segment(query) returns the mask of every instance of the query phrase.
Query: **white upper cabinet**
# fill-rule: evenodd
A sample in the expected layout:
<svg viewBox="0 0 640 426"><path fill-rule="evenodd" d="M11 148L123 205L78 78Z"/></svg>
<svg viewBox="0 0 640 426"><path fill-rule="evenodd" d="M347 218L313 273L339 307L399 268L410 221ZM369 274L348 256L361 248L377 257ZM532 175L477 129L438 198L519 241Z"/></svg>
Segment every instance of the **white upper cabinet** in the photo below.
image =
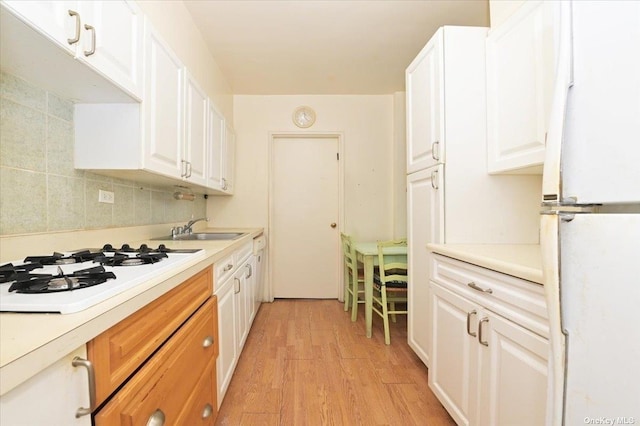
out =
<svg viewBox="0 0 640 426"><path fill-rule="evenodd" d="M133 1L83 1L79 3L80 9L81 35L76 54L78 58L85 61L97 70L137 97L142 98L142 63L143 35L142 14Z"/></svg>
<svg viewBox="0 0 640 426"><path fill-rule="evenodd" d="M145 112L145 150L144 167L170 177L181 178L186 175L183 159L184 127L184 102L185 68L180 60L151 27L147 24L146 47L146 75L144 108Z"/></svg>
<svg viewBox="0 0 640 426"><path fill-rule="evenodd" d="M223 162L224 154L223 149L225 134L225 122L224 117L216 108L212 101L209 105L209 123L208 146L208 166L207 173L207 186L222 190L223 188Z"/></svg>
<svg viewBox="0 0 640 426"><path fill-rule="evenodd" d="M22 21L70 55L74 57L135 98L140 99L142 94L142 14L133 1L122 0L111 1L4 1L3 5ZM63 88L68 84L82 85L85 80L71 67L64 64L65 73L61 77L69 82L56 83ZM23 44L30 47L25 52L37 58L43 54L42 48L37 44L20 37ZM46 61L51 68L59 68L59 63ZM48 57L52 52L43 52ZM69 94L76 97L75 91ZM96 96L105 96L100 93ZM94 83L86 83L90 86Z"/></svg>
<svg viewBox="0 0 640 426"><path fill-rule="evenodd" d="M487 105L488 169L489 173L516 173L541 174L544 159L546 135L553 85L555 55L554 50L554 18L555 2L537 1L527 1L509 18L499 26L491 29L486 41L487 63Z"/></svg>
<svg viewBox="0 0 640 426"><path fill-rule="evenodd" d="M234 128L229 124L228 120L225 120L225 141L223 153L223 190L229 194L233 194L235 185L235 181L234 177L235 173L235 158L236 142Z"/></svg>
<svg viewBox="0 0 640 426"><path fill-rule="evenodd" d="M407 174L424 169L444 161L444 142L442 137L444 124L442 119L444 98L442 78L443 78L443 49L444 29L441 27L408 67L406 73L407 157Z"/></svg>
<svg viewBox="0 0 640 426"><path fill-rule="evenodd" d="M208 123L209 101L207 95L189 73L187 73L186 84L186 102L185 125L186 129L183 162L185 168L184 175L185 179L191 182L201 185L206 185L207 181L206 167L208 159Z"/></svg>

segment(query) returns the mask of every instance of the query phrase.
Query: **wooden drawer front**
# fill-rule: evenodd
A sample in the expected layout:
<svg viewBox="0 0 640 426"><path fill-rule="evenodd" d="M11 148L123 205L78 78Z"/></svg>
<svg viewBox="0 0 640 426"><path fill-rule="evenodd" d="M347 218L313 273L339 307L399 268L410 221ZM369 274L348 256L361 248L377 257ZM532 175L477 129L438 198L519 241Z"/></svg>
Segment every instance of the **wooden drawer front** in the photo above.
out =
<svg viewBox="0 0 640 426"><path fill-rule="evenodd" d="M193 394L175 424L192 426L203 425L214 425L217 416L216 381L216 367L214 362L207 373L203 375Z"/></svg>
<svg viewBox="0 0 640 426"><path fill-rule="evenodd" d="M497 313L506 317L541 336L548 337L548 317L543 286L538 284L450 258L436 254L432 256L432 279L443 286L467 297L485 307ZM478 289L487 290L483 292Z"/></svg>
<svg viewBox="0 0 640 426"><path fill-rule="evenodd" d="M235 269L239 264L236 264L233 253L220 261L215 263L214 267L215 273L215 282L219 285L223 283L228 277L230 277Z"/></svg>
<svg viewBox="0 0 640 426"><path fill-rule="evenodd" d="M202 343L209 337L215 336L217 298L213 296L136 374L95 417L96 426L129 425L145 425L154 412L161 410L165 418L165 425L178 425L178 419L192 397L202 376L215 367L215 344L207 347ZM212 399L211 404L216 404Z"/></svg>
<svg viewBox="0 0 640 426"><path fill-rule="evenodd" d="M88 356L94 365L96 374L96 404L100 404L138 368L196 309L211 296L213 288L211 268L207 268L103 333L88 343Z"/></svg>

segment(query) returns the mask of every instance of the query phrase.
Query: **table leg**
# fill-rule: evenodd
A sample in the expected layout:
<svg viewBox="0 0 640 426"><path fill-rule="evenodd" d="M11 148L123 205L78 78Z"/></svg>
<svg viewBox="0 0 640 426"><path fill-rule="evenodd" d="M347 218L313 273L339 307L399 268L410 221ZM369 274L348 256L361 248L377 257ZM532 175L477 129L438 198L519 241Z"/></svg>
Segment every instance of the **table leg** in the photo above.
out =
<svg viewBox="0 0 640 426"><path fill-rule="evenodd" d="M364 261L364 274L365 306L365 313L366 335L367 338L371 338L372 334L372 314L373 292L373 282L374 262L372 256L365 256Z"/></svg>

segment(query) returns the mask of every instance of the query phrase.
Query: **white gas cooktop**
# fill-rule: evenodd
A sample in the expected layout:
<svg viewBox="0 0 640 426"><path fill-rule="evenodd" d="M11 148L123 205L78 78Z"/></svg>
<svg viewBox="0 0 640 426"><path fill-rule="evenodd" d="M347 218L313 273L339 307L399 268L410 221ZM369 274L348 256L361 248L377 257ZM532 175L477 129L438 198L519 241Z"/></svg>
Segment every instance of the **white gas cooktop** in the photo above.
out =
<svg viewBox="0 0 640 426"><path fill-rule="evenodd" d="M188 262L196 257L204 257L204 250L199 250L192 253L168 253L160 262L131 266L103 266L105 272L112 272L116 278L90 287L76 288L70 291L60 291L53 293L19 293L15 291L9 291L12 283L0 283L0 312L48 312L65 314L79 312L118 294L132 288ZM85 261L80 263L48 265L30 271L35 274L48 274L56 276L62 273L66 275L89 268L101 265L92 261ZM14 265L21 265L26 263L22 260L10 263ZM138 253L126 253L134 258ZM113 256L113 253L105 253L106 256ZM65 255L73 252L61 253Z"/></svg>

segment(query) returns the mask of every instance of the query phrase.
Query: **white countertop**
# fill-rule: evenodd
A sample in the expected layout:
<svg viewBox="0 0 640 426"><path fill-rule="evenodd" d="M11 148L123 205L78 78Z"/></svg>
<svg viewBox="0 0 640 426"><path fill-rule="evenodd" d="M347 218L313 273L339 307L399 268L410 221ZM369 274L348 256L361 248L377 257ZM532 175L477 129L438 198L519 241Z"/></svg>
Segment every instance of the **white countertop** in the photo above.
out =
<svg viewBox="0 0 640 426"><path fill-rule="evenodd" d="M186 279L248 243L263 232L262 228L228 229L215 229L219 232L230 232L239 231L248 233L240 239L228 241L171 241L168 245L166 241L150 240L131 241L131 246L145 243L152 247L164 242L171 248L199 248L205 250L205 254L155 278L80 312L71 314L19 313L0 313L0 395L4 394L117 323L180 284ZM103 241L97 241L98 246L102 246Z"/></svg>
<svg viewBox="0 0 640 426"><path fill-rule="evenodd" d="M540 245L484 244L428 244L427 249L435 253L450 257L482 267L544 285Z"/></svg>

